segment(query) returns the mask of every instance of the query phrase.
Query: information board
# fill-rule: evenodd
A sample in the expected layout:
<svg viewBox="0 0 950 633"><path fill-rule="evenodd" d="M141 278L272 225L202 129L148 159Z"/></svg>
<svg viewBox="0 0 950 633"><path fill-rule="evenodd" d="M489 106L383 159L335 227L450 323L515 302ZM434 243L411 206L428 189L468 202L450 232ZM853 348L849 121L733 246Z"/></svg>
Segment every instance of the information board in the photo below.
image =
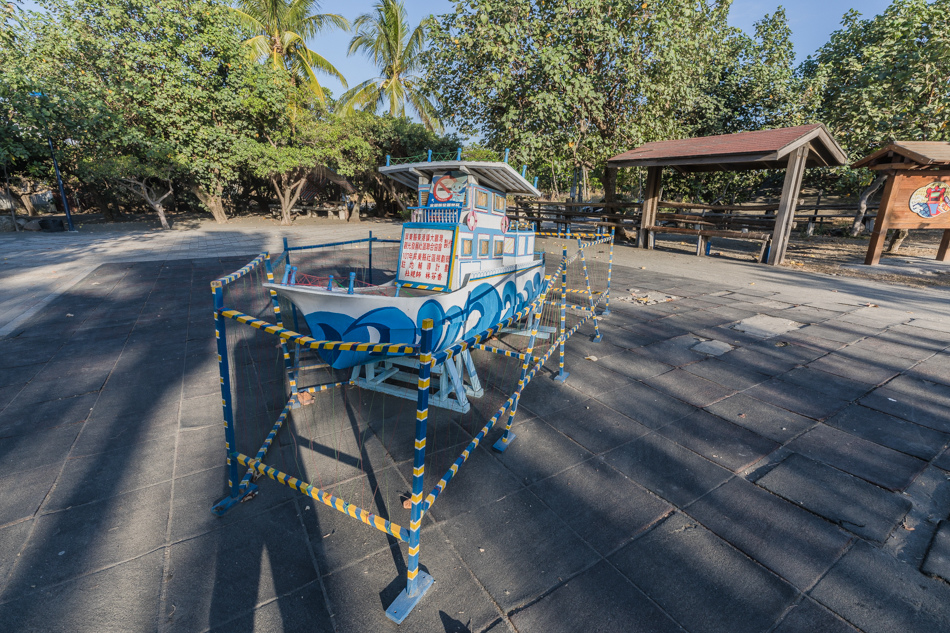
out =
<svg viewBox="0 0 950 633"><path fill-rule="evenodd" d="M404 227L399 266L398 282L446 287L449 285L454 239L454 230Z"/></svg>

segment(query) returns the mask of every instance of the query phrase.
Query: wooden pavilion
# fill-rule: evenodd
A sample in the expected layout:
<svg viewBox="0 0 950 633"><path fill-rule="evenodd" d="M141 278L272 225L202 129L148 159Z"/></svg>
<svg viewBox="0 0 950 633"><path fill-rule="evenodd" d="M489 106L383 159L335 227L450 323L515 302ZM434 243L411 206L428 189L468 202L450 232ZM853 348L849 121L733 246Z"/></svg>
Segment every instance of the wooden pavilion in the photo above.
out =
<svg viewBox="0 0 950 633"><path fill-rule="evenodd" d="M939 246L936 259L942 261L950 260L950 142L924 141L897 141L854 163L855 168L863 167L886 173L888 177L866 257L865 265L876 265L879 261L888 229L943 229L943 236Z"/></svg>
<svg viewBox="0 0 950 633"><path fill-rule="evenodd" d="M841 166L847 163L847 156L822 123L801 126L688 139L651 142L608 159L608 167L647 167L648 174L643 206L641 228L638 241L641 247L650 248L653 242L650 232L656 225L662 185L662 170L666 167L674 169L680 173L769 169L785 169L786 173L768 256L768 263L774 265L782 264L792 227L805 167Z"/></svg>

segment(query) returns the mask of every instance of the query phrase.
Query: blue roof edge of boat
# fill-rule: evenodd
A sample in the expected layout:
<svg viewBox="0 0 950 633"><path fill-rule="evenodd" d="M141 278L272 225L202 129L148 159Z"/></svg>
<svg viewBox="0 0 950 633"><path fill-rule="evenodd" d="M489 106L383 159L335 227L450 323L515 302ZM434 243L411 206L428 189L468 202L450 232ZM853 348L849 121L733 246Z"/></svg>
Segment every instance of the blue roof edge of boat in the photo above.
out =
<svg viewBox="0 0 950 633"><path fill-rule="evenodd" d="M540 197L542 193L511 166L505 162L467 161L452 160L448 161L419 162L378 167L379 172L415 190L418 189L420 176L431 182L434 173L448 171L461 171L475 176L479 183L507 194Z"/></svg>

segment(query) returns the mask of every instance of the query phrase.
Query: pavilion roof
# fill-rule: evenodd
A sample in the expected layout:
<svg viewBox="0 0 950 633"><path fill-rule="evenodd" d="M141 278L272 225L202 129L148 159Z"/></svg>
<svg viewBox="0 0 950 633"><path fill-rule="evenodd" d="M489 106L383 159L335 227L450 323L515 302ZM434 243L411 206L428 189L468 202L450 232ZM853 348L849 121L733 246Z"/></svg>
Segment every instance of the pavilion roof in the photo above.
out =
<svg viewBox="0 0 950 633"><path fill-rule="evenodd" d="M853 167L866 167L877 170L886 169L916 169L937 166L950 166L950 142L940 141L896 141L854 163Z"/></svg>

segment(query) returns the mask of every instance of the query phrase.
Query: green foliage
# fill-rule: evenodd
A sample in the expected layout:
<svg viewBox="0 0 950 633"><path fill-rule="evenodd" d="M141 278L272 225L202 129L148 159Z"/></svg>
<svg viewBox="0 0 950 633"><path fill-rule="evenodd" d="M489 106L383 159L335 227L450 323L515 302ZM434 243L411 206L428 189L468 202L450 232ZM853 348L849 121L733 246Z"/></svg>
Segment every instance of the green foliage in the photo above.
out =
<svg viewBox="0 0 950 633"><path fill-rule="evenodd" d="M381 0L374 7L374 12L360 16L353 22L356 33L349 46L349 55L362 51L374 62L380 71L380 76L365 81L341 96L341 106L345 111L356 108L376 112L388 101L390 116L405 117L406 101L428 130L439 132L443 130L436 107L431 100L427 87L417 74L421 66L421 55L425 41L425 22L411 30L404 5L398 0Z"/></svg>
<svg viewBox="0 0 950 633"><path fill-rule="evenodd" d="M855 160L894 140L950 140L950 127L947 123L950 110L950 38L947 28L947 17L950 13L950 0L895 0L882 14L873 18L863 19L858 11L852 9L843 17L841 29L834 32L829 41L801 65L804 76L815 83L820 93L819 119L825 122Z"/></svg>

